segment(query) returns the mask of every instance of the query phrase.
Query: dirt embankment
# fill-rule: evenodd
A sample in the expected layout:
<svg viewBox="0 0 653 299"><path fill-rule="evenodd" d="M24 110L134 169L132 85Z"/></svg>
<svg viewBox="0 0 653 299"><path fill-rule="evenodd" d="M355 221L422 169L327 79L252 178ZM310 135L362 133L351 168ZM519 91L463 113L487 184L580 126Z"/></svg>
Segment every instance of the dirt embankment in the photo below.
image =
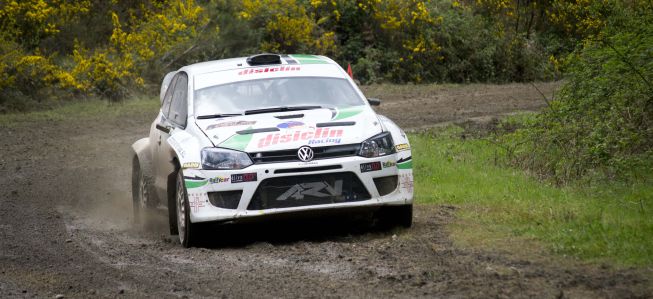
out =
<svg viewBox="0 0 653 299"><path fill-rule="evenodd" d="M363 90L368 97L376 97L382 99L382 105L377 108L378 112L389 117L404 129L415 129L426 128L445 123L464 121L471 119L494 117L521 111L537 111L546 106L546 101L555 97L555 92L560 86L560 82L552 82L548 83L520 84L493 85L475 84L465 86L453 85L430 85L426 86L404 85L384 85L364 87Z"/></svg>
<svg viewBox="0 0 653 299"><path fill-rule="evenodd" d="M544 256L526 256L496 251L458 248L449 240L446 225L454 220L454 207L417 205L414 228L382 231L366 226L366 222L343 218L303 220L263 225L223 226L205 233L208 241L201 248L182 249L163 227L154 233L133 230L131 222L129 145L145 135L156 111L144 111L114 118L100 116L95 119L30 123L13 128L2 128L0 170L0 297L53 297L59 294L69 297L320 297L450 297L458 298L517 297L559 298L568 297L652 297L650 283L640 271L591 266ZM440 122L537 109L545 105L540 96L529 84L500 86L473 85L460 87L415 88L386 86L367 91L370 96L380 96L384 101L380 111L406 128L415 128ZM550 95L555 85L545 84L539 87Z"/></svg>

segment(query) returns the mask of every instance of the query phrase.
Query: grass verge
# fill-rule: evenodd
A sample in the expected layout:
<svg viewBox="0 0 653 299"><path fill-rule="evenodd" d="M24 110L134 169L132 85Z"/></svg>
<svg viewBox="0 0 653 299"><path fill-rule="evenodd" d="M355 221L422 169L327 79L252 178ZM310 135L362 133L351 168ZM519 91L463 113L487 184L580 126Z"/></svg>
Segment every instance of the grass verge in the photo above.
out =
<svg viewBox="0 0 653 299"><path fill-rule="evenodd" d="M115 117L119 115L141 114L159 110L159 103L158 98L145 97L121 102L112 102L101 100L92 100L64 103L59 107L42 111L35 111L23 113L12 113L0 115L0 127L14 127L27 122L38 122L59 121L75 119L83 120L109 117Z"/></svg>
<svg viewBox="0 0 653 299"><path fill-rule="evenodd" d="M538 181L522 171L494 164L495 155L501 151L499 147L481 139L461 139L463 129L455 125L443 129L409 135L413 150L415 185L415 198L417 203L444 204L458 206L459 222L452 227L454 242L464 245L498 248L515 245L514 239L534 241L557 253L592 261L607 262L618 265L653 266L653 186L650 173L637 183L607 182L591 185L578 185L559 188Z"/></svg>

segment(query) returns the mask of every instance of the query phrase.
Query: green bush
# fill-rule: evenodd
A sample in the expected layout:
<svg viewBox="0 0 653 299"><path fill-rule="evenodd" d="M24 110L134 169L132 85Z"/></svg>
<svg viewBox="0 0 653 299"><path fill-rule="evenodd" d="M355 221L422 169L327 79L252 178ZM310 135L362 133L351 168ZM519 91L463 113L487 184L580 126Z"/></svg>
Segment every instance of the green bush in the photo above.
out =
<svg viewBox="0 0 653 299"><path fill-rule="evenodd" d="M549 102L549 107L529 125L513 134L506 136L506 143L516 148L513 161L543 176L551 177L560 183L594 174L611 178L618 177L626 178L642 169L650 170L653 164L653 8L645 5L621 5L606 22L606 27L600 33L585 40L583 46L566 58L567 81L556 99Z"/></svg>

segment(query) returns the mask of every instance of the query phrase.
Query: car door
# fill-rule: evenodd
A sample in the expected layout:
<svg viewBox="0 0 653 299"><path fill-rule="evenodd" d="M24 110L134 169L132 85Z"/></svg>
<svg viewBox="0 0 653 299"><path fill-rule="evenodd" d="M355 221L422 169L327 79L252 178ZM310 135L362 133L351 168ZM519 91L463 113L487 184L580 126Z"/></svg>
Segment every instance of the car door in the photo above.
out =
<svg viewBox="0 0 653 299"><path fill-rule="evenodd" d="M160 199L166 199L169 176L175 171L175 166L173 163L174 151L166 140L177 130L182 130L186 127L187 109L187 104L188 77L184 72L179 72L173 79L170 88L170 93L167 93L164 99L164 108L169 95L170 101L168 108L163 110L164 112L162 116L158 127L159 135L157 143L157 152L155 155L155 186Z"/></svg>
<svg viewBox="0 0 653 299"><path fill-rule="evenodd" d="M150 144L150 156L153 160L155 169L152 169L156 172L156 162L161 141L161 134L163 129L164 131L166 122L165 120L166 116L169 112L170 106L172 100L173 90L175 81L173 77L168 84L169 85L165 92L164 97L161 101L161 108L159 114L155 120L151 125L149 138Z"/></svg>

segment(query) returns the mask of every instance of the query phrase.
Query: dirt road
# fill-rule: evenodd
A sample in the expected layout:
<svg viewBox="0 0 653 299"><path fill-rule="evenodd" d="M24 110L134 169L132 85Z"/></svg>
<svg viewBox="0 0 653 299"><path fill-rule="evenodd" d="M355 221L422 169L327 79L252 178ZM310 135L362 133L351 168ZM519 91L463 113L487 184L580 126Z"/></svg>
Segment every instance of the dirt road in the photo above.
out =
<svg viewBox="0 0 653 299"><path fill-rule="evenodd" d="M131 224L129 145L146 134L155 110L120 116L68 121L26 123L12 128L2 127L0 170L0 297L160 297L442 297L446 298L531 297L549 298L652 297L651 284L639 271L582 265L576 262L543 256L526 257L510 253L454 247L445 226L454 220L455 207L417 205L414 228L383 231L368 227L365 222L340 218L285 222L272 225L224 226L204 233L208 240L201 248L183 249L163 226L158 231L146 232L134 229ZM384 102L380 110L403 126L414 128L438 122L541 108L544 104L539 94L527 85L488 86L472 85L409 92L405 89L367 90L370 96L382 94ZM540 89L550 94L555 85L543 84Z"/></svg>

